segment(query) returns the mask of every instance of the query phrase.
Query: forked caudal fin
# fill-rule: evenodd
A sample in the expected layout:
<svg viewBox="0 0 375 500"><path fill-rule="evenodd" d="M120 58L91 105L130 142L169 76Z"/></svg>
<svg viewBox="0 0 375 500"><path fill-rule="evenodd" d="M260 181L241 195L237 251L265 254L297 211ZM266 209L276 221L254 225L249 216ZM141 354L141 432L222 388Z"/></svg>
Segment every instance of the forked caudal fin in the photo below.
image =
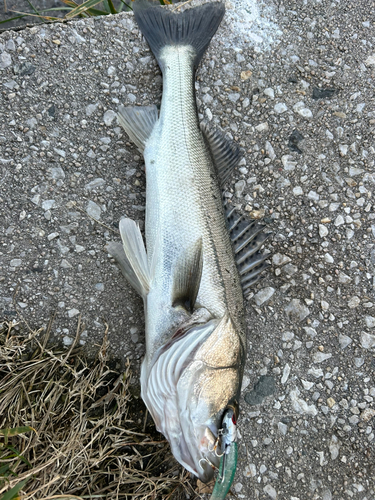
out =
<svg viewBox="0 0 375 500"><path fill-rule="evenodd" d="M140 28L156 58L162 71L163 71L163 62L161 59L161 52L164 47L181 45L188 46L192 46L196 54L193 62L196 68L216 31L225 13L225 8L223 3L217 2L208 3L185 11L181 13L174 13L162 7L156 3L146 0L135 0L133 9L136 21Z"/></svg>

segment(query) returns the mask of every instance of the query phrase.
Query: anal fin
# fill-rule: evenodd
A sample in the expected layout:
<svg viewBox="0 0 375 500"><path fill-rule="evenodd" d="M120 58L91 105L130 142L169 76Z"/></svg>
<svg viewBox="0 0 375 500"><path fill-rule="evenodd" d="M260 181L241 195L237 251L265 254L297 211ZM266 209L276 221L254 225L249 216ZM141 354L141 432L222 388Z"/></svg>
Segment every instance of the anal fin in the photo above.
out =
<svg viewBox="0 0 375 500"><path fill-rule="evenodd" d="M127 218L121 220L119 226L122 241L122 245L118 242L112 242L107 245L107 250L110 255L115 258L123 274L136 291L145 299L150 289L150 276L147 259L146 251L141 233L139 227L136 222Z"/></svg>
<svg viewBox="0 0 375 500"><path fill-rule="evenodd" d="M264 232L265 226L253 220L248 221L238 214L234 207L226 208L227 222L235 256L235 259L240 276L242 288L245 294L249 293L249 288L255 284L261 277L261 273L270 265L265 261L269 258L269 254L259 251L267 239L271 236L271 232Z"/></svg>
<svg viewBox="0 0 375 500"><path fill-rule="evenodd" d="M146 142L151 135L153 128L158 118L158 112L157 107L153 105L154 106L134 107L129 107L119 106L118 120L121 126L123 127L130 138L142 153L144 152Z"/></svg>
<svg viewBox="0 0 375 500"><path fill-rule="evenodd" d="M195 244L193 248L185 251L179 261L173 284L173 307L181 306L188 311L193 312L200 285L203 265L203 256L202 237Z"/></svg>

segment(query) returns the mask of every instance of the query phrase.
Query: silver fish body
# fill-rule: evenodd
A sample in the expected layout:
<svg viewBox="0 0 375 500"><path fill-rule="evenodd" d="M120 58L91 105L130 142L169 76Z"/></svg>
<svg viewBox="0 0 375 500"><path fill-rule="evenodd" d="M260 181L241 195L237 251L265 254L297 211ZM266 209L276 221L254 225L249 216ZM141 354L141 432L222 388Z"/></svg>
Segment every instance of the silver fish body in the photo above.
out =
<svg viewBox="0 0 375 500"><path fill-rule="evenodd" d="M172 307L174 291L173 286L176 274L181 273L181 264L193 250L198 240L202 239L203 267L196 307L203 307L216 319L228 314L236 326L244 343L243 316L243 295L223 210L222 196L211 154L199 126L193 86L193 72L191 47L178 47L173 48L167 47L162 56L168 69L163 75L163 93L160 116L146 145L144 152L147 179L146 204L146 236L149 267L153 266L153 286L147 298L147 353L152 357L156 349L165 343L166 328L170 322L169 315L173 316L176 310Z"/></svg>
<svg viewBox="0 0 375 500"><path fill-rule="evenodd" d="M163 91L160 115L152 108L120 108L119 121L143 153L146 167L146 232L147 254L138 227L129 218L119 222L124 249L114 245L109 250L117 259L126 277L144 299L146 322L146 352L141 371L141 386L142 396L158 428L169 440L174 455L179 462L205 482L211 478L220 458L215 450L223 414L228 407L237 407L246 352L242 288L226 223L214 154L221 156L220 163L225 163L225 141L219 138L211 148L199 125L194 89L195 68L224 14L224 6L219 3L210 3L177 15L160 8L155 8L142 0L136 0L134 7L136 19L155 55L163 72Z"/></svg>
<svg viewBox="0 0 375 500"><path fill-rule="evenodd" d="M142 395L159 429L169 438L174 454L184 466L206 481L213 473L204 458L208 458L213 464L217 461L215 455L208 452L209 442L204 443L204 433L207 426L217 434L220 416L229 402L237 397L242 376L245 348L242 289L225 220L221 193L212 157L199 126L193 86L193 54L190 46L165 47L161 56L167 69L163 74L163 92L160 116L146 145L144 152L147 182L146 199L146 237L149 268L153 268L151 288L146 300L146 357L142 366ZM174 343L161 355L163 348L177 331L190 320L185 311L173 307L175 293L174 284L185 262L190 260L191 254L200 238L202 242L203 265L198 295L195 304L196 327L192 326L181 340ZM186 356L184 370L178 368L182 354ZM208 341L214 350L204 349ZM201 450L197 449L197 439L202 442ZM216 331L223 320L220 329L220 337Z"/></svg>

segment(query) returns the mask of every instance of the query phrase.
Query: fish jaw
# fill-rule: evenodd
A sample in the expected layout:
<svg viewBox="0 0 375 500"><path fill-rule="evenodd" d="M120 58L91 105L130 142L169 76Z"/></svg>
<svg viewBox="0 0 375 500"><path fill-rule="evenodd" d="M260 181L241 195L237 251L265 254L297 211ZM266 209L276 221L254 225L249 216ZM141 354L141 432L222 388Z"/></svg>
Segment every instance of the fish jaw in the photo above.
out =
<svg viewBox="0 0 375 500"><path fill-rule="evenodd" d="M219 458L214 449L221 425L224 412L227 407L237 401L242 377L244 350L240 339L229 317L225 315L221 320L213 318L203 323L187 327L182 335L174 341L170 341L159 349L151 363L145 360L142 366L141 383L142 397L154 420L157 428L168 439L174 456L185 468L197 476L203 482L207 482L213 477L214 471L219 465Z"/></svg>
<svg viewBox="0 0 375 500"><path fill-rule="evenodd" d="M181 394L180 401L180 425L184 436L184 440L190 452L193 462L194 472L203 483L211 480L215 470L219 464L219 450L215 451L216 443L225 410L237 397L240 382L239 367L216 369L209 368L198 360L190 366L178 384L178 394ZM193 391L193 395L186 390L187 385Z"/></svg>

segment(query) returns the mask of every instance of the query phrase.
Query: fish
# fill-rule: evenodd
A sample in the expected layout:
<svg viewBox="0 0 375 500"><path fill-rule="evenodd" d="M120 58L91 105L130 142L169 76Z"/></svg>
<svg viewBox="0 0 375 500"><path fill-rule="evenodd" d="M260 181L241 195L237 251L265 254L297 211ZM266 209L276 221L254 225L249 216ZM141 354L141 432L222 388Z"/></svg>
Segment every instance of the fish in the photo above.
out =
<svg viewBox="0 0 375 500"><path fill-rule="evenodd" d="M176 13L149 0L135 0L133 7L135 19L159 64L163 79L162 99L159 113L157 106L119 107L118 120L144 157L146 174L145 244L138 224L126 216L118 223L122 242L111 242L107 251L114 257L126 278L143 299L145 314L146 352L141 367L141 396L158 429L169 441L173 455L185 468L205 483L211 480L220 462L221 437L224 420L238 417L241 384L246 356L246 330L244 312L244 295L257 280L268 265L260 249L268 236L257 222L244 220L231 205L224 207L222 189L242 157L242 151L221 131L199 124L194 83L196 70L225 13L224 3L211 2Z"/></svg>

